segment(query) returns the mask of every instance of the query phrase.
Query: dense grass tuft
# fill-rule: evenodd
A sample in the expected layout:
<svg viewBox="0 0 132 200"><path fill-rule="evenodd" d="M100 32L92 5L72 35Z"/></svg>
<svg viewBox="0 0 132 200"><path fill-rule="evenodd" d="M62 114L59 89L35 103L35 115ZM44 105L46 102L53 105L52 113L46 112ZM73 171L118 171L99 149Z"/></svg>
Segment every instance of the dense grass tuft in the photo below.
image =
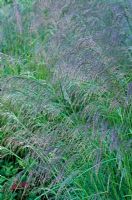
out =
<svg viewBox="0 0 132 200"><path fill-rule="evenodd" d="M0 3L0 79L0 159L0 200L95 200L130 200L132 197L132 178L131 174L132 164L131 146L132 142L132 98L131 43L130 39L131 31L131 3L126 1L95 1L80 0L50 1L45 0L37 1L7 1L1 0ZM123 29L124 22L127 21L126 25Z"/></svg>

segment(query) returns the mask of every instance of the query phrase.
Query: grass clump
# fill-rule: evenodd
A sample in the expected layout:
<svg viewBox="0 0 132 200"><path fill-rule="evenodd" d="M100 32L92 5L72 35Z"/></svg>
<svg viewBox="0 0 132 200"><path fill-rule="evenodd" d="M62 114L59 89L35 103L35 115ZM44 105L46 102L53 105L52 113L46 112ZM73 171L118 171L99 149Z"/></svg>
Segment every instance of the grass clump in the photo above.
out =
<svg viewBox="0 0 132 200"><path fill-rule="evenodd" d="M109 3L106 1L77 1L73 2L69 1L29 1L28 6L26 0L22 1L0 1L0 17L3 31L4 35L0 47L0 159L0 200L94 200L128 200L132 198L132 178L131 173L132 163L131 146L132 124L132 102L131 104L132 90L131 85L132 75L130 67L131 59L130 50L128 55L126 49L123 57L121 51L116 63L112 64L115 57L109 47L106 33L104 40L96 38L97 34L104 33L104 27L110 24L113 28L113 22L110 17L119 17L123 15L123 1L112 1ZM119 40L114 41L119 32L113 32L111 43L114 47L114 52L119 53L117 49ZM87 32L84 27L88 27L86 19L88 15L92 16L92 25L90 17L88 22L90 27ZM107 8L105 20L102 16L103 12L97 12L95 9L103 11ZM126 39L129 44L129 32ZM113 14L114 10L117 10L117 15ZM86 4L90 9L85 10ZM103 24L98 25L100 19ZM106 43L106 49L102 44ZM127 26L124 31L129 30ZM115 26L120 24L115 22ZM7 12L5 15L3 10ZM84 28L83 32L80 28Z"/></svg>
<svg viewBox="0 0 132 200"><path fill-rule="evenodd" d="M53 85L34 78L17 78L13 77L6 80L4 94L1 99L1 126L2 136L1 141L2 163L6 157L5 169L9 169L10 177L6 173L2 175L2 192L6 184L11 188L20 172L20 183L23 183L23 176L26 177L26 182L30 188L25 188L19 187L15 190L11 191L12 197L18 199L20 195L27 199L33 198L36 199L101 199L114 199L131 198L131 165L130 140L132 132L132 122L131 124L132 114L131 105L128 105L119 103L113 107L111 106L112 96L108 98L109 94L105 91L94 94L89 89L89 83L76 85L74 81L70 82L59 89L60 85ZM16 81L21 81L21 89L14 88L14 95L8 88L13 86ZM15 162L10 161L6 158L14 156ZM33 86L34 91L30 90ZM90 108L94 106L94 110Z"/></svg>

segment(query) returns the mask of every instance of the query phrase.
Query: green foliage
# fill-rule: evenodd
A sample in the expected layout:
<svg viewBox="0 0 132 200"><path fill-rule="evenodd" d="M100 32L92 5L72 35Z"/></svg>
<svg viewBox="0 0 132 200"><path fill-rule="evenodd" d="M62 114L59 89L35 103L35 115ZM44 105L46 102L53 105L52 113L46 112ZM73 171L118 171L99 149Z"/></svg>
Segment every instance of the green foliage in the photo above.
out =
<svg viewBox="0 0 132 200"><path fill-rule="evenodd" d="M13 0L0 0L0 6L8 5L9 4L13 3Z"/></svg>
<svg viewBox="0 0 132 200"><path fill-rule="evenodd" d="M63 1L30 1L26 0L18 1L18 11L12 16L13 6L12 1L0 1L0 2L1 9L0 16L3 36L0 35L0 149L0 200L79 200L116 200L131 199L132 195L132 179L131 174L132 162L131 147L132 125L132 112L131 95L128 96L127 86L132 80L132 74L128 60L131 59L131 53L126 50L123 57L121 52L117 53L121 48L113 48L119 57L116 67L111 64L113 57L112 48L109 53L108 39L110 39L107 35L114 25L114 17L119 18L122 14L122 6L124 6L124 1L120 0L102 1L89 1L85 0L81 1L66 1L66 5L63 5ZM102 42L93 38L98 34L103 33L106 27L108 28L107 32ZM73 69L79 63L84 69L82 79L81 78L81 71ZM87 25L86 19L93 21L89 24L90 30L85 32ZM88 3L89 9L82 12ZM93 18L86 17L88 11ZM117 16L113 13L112 9L117 10ZM97 73L96 68L101 68L101 72ZM111 32L112 36L117 36L115 32ZM87 76L93 71L94 76ZM123 31L129 32L127 27ZM70 74L66 74L70 67ZM118 21L114 26L119 26ZM118 13L121 8L121 15ZM127 46L130 46L130 39ZM94 64L90 59L94 59ZM107 13L103 13L106 9ZM96 10L100 10L99 14ZM129 38L129 34L125 37Z"/></svg>

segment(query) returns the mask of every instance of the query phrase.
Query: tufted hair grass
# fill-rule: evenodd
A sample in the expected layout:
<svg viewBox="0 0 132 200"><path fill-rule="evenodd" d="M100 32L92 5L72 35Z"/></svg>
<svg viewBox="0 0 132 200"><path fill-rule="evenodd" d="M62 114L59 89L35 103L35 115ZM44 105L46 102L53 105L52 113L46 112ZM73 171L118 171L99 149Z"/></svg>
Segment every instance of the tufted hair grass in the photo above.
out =
<svg viewBox="0 0 132 200"><path fill-rule="evenodd" d="M0 8L0 16L2 27L0 34L0 151L0 199L9 200L21 199L24 200L64 200L112 200L131 199L132 195L131 160L132 111L131 96L131 83L132 79L131 64L131 50L130 45L131 20L130 3L125 1L93 1L79 0L49 1L45 0L35 1L11 1L7 2L3 1ZM124 36L120 35L121 30L127 33L125 37L125 44L122 43ZM122 26L127 17L128 23L124 30ZM26 187L20 184L27 183Z"/></svg>

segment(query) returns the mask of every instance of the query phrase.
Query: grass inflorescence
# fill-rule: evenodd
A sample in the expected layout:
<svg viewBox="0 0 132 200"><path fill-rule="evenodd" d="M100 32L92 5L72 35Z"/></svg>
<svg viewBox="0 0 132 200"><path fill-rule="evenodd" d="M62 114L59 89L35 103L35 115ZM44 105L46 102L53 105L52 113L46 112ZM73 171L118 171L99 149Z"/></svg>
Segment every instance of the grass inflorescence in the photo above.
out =
<svg viewBox="0 0 132 200"><path fill-rule="evenodd" d="M122 42L118 48L119 39L116 38L119 32L111 32L112 36L111 41L113 46L109 46L108 35L106 34L103 41L97 40L96 35L100 31L104 35L104 27L109 29L113 24L114 17L123 16L123 6L127 6L123 1L103 1L97 2L96 0L87 2L87 0L79 1L42 1L2 1L0 3L0 16L2 27L0 31L0 144L0 200L94 200L128 200L132 198L132 178L131 174L132 164L131 146L132 126L132 90L131 51L129 42L130 32L128 32L126 41L129 48L124 50L124 55L122 55ZM107 8L106 18L102 18L103 12L96 13L95 8L103 11ZM129 18L131 18L128 7L125 7L127 12ZM88 19L89 26L87 26L87 14L93 17ZM112 48L116 51L117 55L112 52ZM117 12L117 15L113 13L115 8ZM128 25L124 31L128 30ZM88 6L89 10L84 8ZM97 19L96 15L101 17ZM121 51L117 52L119 47Z"/></svg>

